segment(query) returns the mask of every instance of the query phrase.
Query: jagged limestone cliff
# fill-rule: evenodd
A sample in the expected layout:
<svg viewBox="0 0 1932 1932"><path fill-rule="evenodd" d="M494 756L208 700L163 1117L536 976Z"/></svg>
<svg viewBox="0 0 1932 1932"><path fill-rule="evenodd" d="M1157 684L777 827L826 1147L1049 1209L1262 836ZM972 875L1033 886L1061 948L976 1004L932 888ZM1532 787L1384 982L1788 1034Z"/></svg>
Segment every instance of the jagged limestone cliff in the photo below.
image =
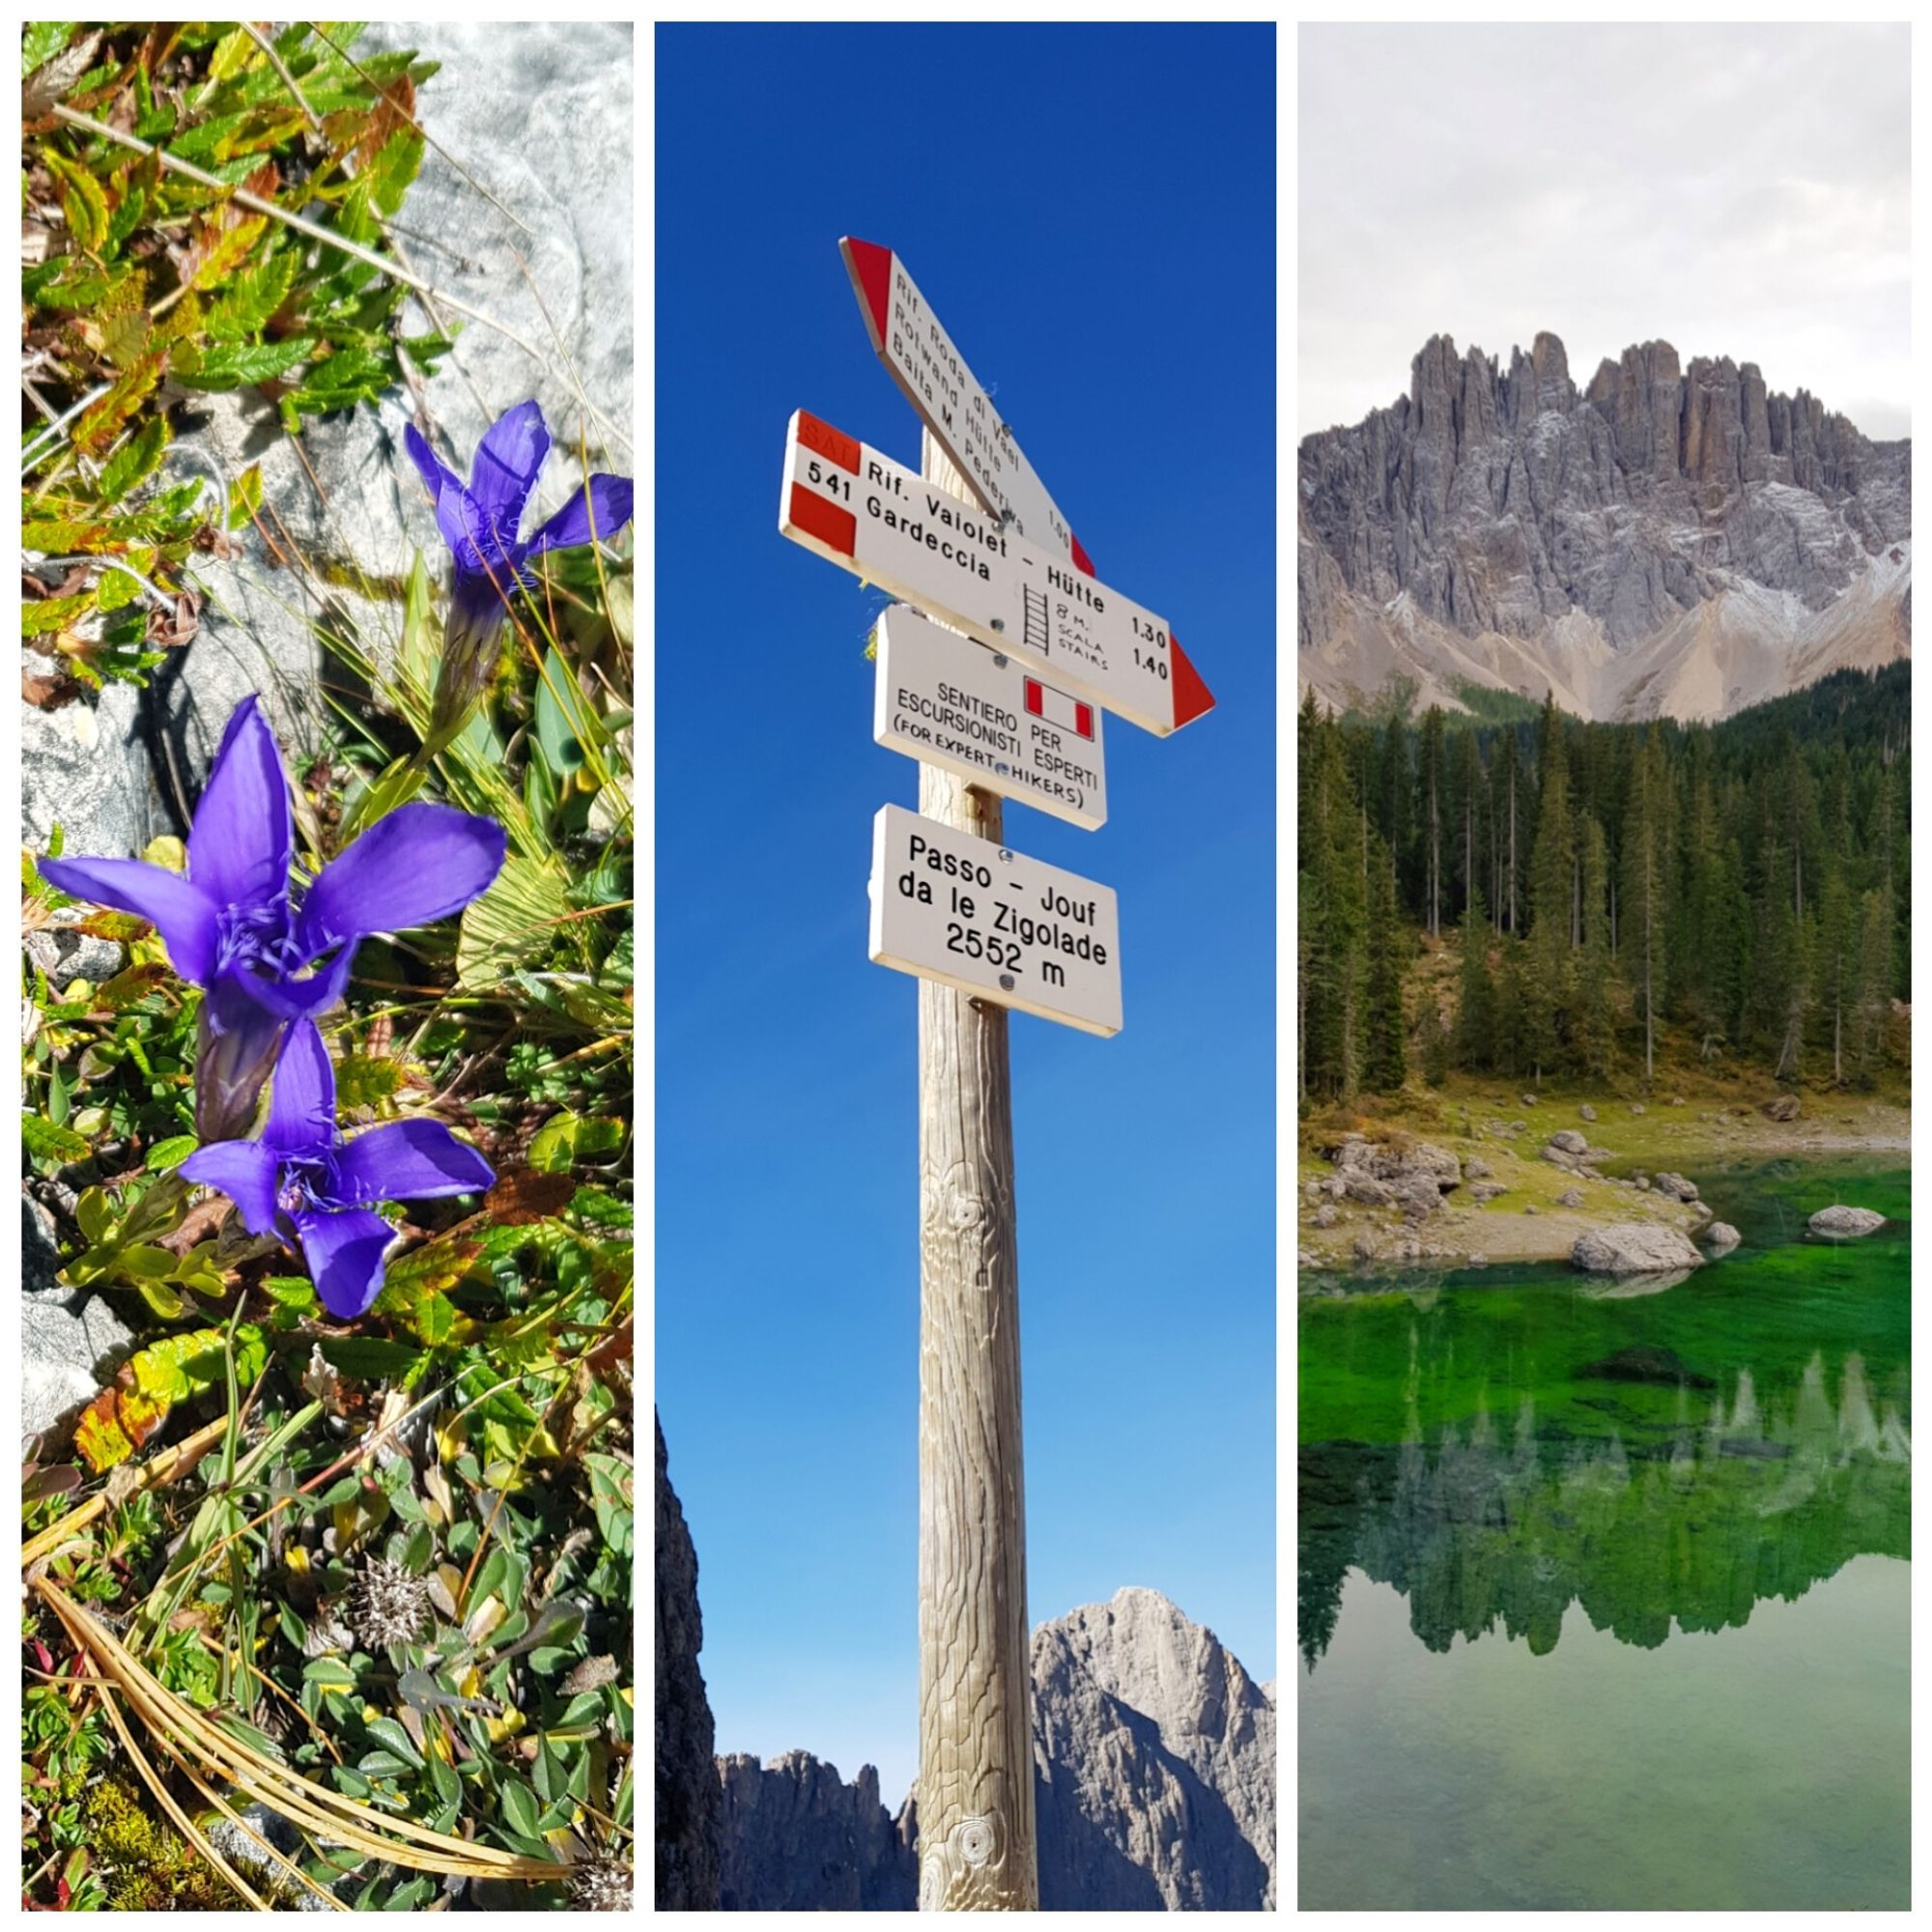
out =
<svg viewBox="0 0 1932 1932"><path fill-rule="evenodd" d="M1872 441L1806 392L1769 392L1757 365L1697 356L1685 367L1669 343L1634 345L1577 387L1561 342L1547 332L1507 362L1435 336L1413 360L1408 394L1358 423L1304 438L1298 463L1299 683L1340 708L1409 680L1420 701L1457 706L1465 685L1506 689L1596 718L1719 717L1848 666L1872 667L1909 652L1910 443Z"/></svg>

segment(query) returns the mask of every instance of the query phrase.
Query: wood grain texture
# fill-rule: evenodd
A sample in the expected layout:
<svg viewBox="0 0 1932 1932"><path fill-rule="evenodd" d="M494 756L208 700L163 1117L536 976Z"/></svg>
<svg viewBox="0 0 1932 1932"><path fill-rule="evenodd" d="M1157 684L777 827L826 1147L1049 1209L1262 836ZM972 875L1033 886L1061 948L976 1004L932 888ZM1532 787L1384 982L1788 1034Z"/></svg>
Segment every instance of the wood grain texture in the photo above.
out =
<svg viewBox="0 0 1932 1932"><path fill-rule="evenodd" d="M1037 1910L1037 1889L1027 1612L1016 1234L1007 1010L931 981L919 981L921 1209L920 1610L921 1662L919 1902L922 1910ZM933 767L921 765L920 811L948 825L997 841L1002 837L1002 802ZM975 501L959 473L926 433L922 473L952 494Z"/></svg>

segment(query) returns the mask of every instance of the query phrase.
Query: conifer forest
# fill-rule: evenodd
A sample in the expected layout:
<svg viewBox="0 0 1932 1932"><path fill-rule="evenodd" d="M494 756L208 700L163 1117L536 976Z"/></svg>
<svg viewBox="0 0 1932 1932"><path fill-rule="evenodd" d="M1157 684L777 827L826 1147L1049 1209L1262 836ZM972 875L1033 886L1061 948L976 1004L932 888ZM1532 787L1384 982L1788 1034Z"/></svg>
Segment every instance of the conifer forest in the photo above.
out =
<svg viewBox="0 0 1932 1932"><path fill-rule="evenodd" d="M1452 1071L1612 1083L1644 1092L1665 1055L1717 1073L1866 1090L1905 1061L1910 917L1910 664L1902 660L1875 672L1849 670L1717 724L1584 723L1547 704L1507 721L1431 708L1417 719L1398 694L1371 715L1327 713L1312 696L1301 710L1297 750L1299 850L1298 1030L1303 1104L1396 1091L1412 1074L1439 1082ZM1425 952L1454 948L1453 994L1418 994L1410 969Z"/></svg>

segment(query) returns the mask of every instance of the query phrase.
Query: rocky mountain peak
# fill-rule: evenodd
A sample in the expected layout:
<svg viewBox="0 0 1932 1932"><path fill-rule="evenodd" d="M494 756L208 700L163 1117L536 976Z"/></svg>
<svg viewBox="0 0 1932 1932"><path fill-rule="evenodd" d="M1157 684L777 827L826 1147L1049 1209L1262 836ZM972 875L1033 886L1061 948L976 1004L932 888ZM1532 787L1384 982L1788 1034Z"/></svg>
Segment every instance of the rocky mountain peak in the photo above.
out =
<svg viewBox="0 0 1932 1932"><path fill-rule="evenodd" d="M1576 387L1561 338L1546 330L1502 360L1433 335L1413 359L1407 395L1355 424L1304 438L1299 462L1301 682L1340 706L1371 696L1394 675L1412 679L1422 699L1459 708L1462 685L1508 689L1594 716L1719 716L1850 665L1879 665L1909 650L1910 444L1873 441L1806 390L1771 391L1757 363L1701 355L1685 363L1672 344L1652 339L1601 361L1585 389Z"/></svg>

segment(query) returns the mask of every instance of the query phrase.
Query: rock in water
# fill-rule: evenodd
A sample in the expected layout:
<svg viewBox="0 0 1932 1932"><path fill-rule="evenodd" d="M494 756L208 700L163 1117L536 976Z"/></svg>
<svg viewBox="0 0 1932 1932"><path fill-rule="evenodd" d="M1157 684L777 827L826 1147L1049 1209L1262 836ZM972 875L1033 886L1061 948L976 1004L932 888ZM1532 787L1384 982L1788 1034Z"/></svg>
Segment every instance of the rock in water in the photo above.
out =
<svg viewBox="0 0 1932 1932"><path fill-rule="evenodd" d="M1642 1345L1625 1349L1577 1370L1577 1378L1611 1379L1664 1386L1680 1385L1704 1390L1718 1386L1713 1378L1691 1370L1673 1350L1658 1345Z"/></svg>
<svg viewBox="0 0 1932 1932"><path fill-rule="evenodd" d="M1630 1223L1594 1230L1578 1237L1572 1249L1571 1264L1583 1271L1618 1275L1668 1272L1701 1265L1704 1258L1685 1235L1671 1227Z"/></svg>
<svg viewBox="0 0 1932 1932"><path fill-rule="evenodd" d="M1727 1252L1740 1244L1742 1238L1738 1230L1729 1224L1714 1220L1705 1225L1699 1233L1698 1238L1715 1253Z"/></svg>
<svg viewBox="0 0 1932 1932"><path fill-rule="evenodd" d="M718 1903L723 1910L772 1911L859 1910L910 1911L916 1908L917 1873L914 1846L917 1815L909 1799L895 1821L881 1804L877 1770L864 1765L852 1784L842 1782L837 1768L805 1751L790 1751L761 1767L753 1755L731 1754L716 1759L716 1777L722 1800L724 1849Z"/></svg>
<svg viewBox="0 0 1932 1932"><path fill-rule="evenodd" d="M668 1481L666 1444L660 1422L656 1430L656 1689L655 1709L656 1906L658 1910L716 1910L720 1904L721 1810L719 1786L713 1761L714 1724L697 1661L703 1638L695 1548L677 1497Z"/></svg>
<svg viewBox="0 0 1932 1932"><path fill-rule="evenodd" d="M1834 1204L1810 1215L1808 1226L1813 1234L1844 1237L1863 1236L1875 1232L1884 1225L1887 1217L1873 1210Z"/></svg>
<svg viewBox="0 0 1932 1932"><path fill-rule="evenodd" d="M1276 1721L1274 1705L1217 1639L1155 1591L1128 1587L1105 1605L1086 1606L1037 1631L1032 1651L1042 1909L1253 1910L1274 1908Z"/></svg>

